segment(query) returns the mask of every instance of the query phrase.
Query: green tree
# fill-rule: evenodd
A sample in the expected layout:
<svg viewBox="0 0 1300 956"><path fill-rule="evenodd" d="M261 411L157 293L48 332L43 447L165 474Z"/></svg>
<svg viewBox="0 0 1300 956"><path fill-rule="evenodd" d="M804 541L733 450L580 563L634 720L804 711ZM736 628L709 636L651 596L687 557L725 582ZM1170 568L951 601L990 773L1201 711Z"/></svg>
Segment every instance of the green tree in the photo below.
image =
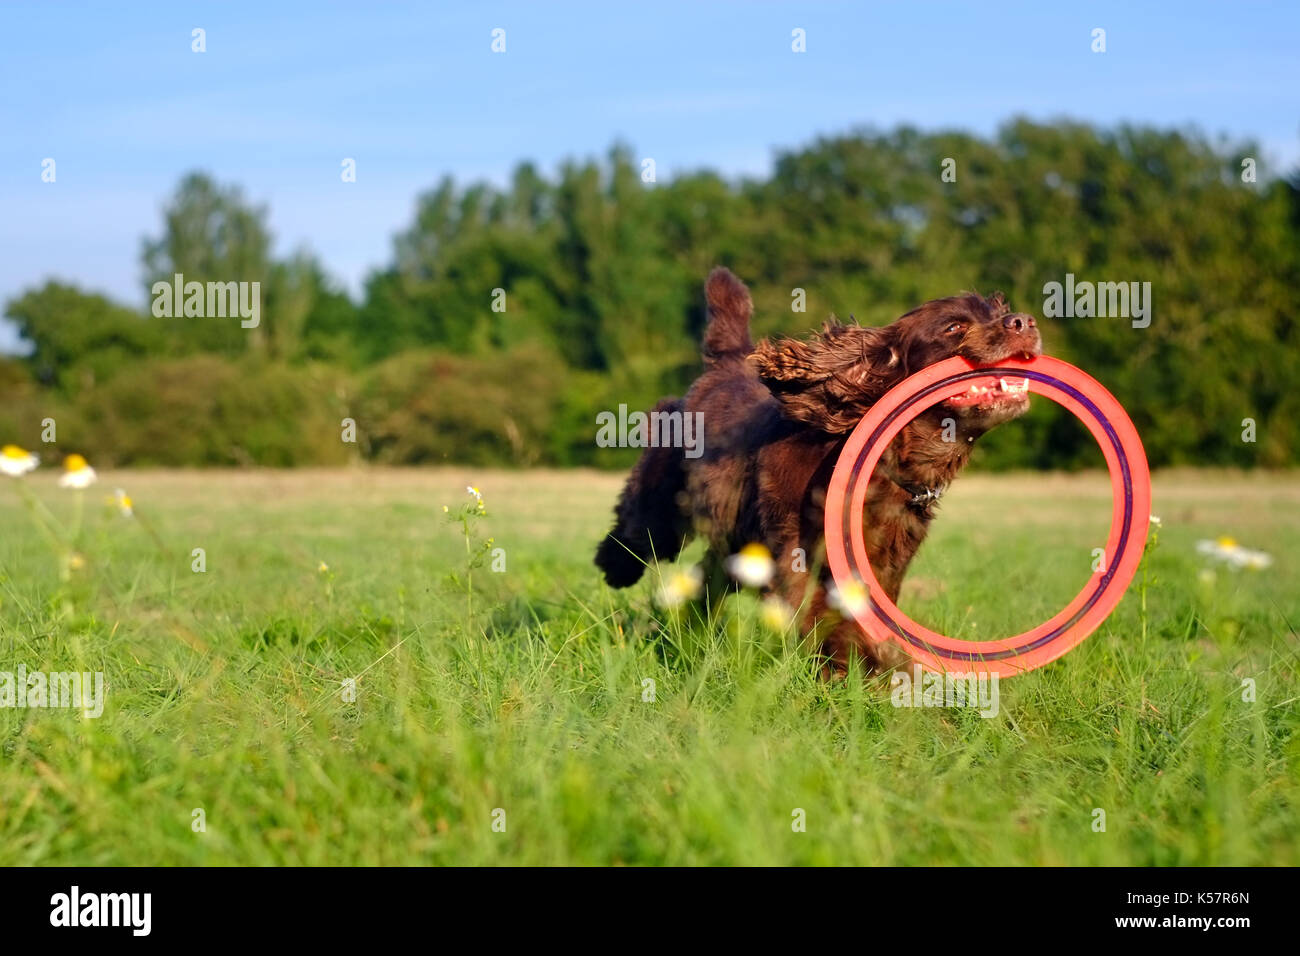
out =
<svg viewBox="0 0 1300 956"><path fill-rule="evenodd" d="M249 205L238 186L222 187L204 173L191 173L182 180L163 214L163 234L159 237L142 241L142 259L145 287L152 301L155 283L172 284L175 275L182 274L185 282L257 282L264 294L271 279L271 237L266 224L267 208ZM244 329L236 318L174 316L164 319L171 333L185 343L186 351L214 352L232 355L265 347L271 317L266 309L257 329Z"/></svg>
<svg viewBox="0 0 1300 956"><path fill-rule="evenodd" d="M70 285L50 281L38 289L29 291L7 303L5 313L17 326L21 334L33 347L25 362L39 381L63 390L90 386L110 376L122 365L164 351L166 343L160 325L129 309L111 302L101 295L84 292Z"/></svg>
<svg viewBox="0 0 1300 956"><path fill-rule="evenodd" d="M345 344L357 336L357 312L344 293L333 287L320 264L308 250L301 250L283 262L272 257L272 237L266 224L267 208L249 204L237 186L221 186L203 173L186 175L164 212L163 233L159 238L143 240L142 260L146 286L151 294L156 282L172 284L176 274L183 274L185 282L257 282L260 299L259 325L245 329L236 318L176 316L162 320L179 344L178 350L236 355L251 351L283 359L326 355L341 356L350 351Z"/></svg>

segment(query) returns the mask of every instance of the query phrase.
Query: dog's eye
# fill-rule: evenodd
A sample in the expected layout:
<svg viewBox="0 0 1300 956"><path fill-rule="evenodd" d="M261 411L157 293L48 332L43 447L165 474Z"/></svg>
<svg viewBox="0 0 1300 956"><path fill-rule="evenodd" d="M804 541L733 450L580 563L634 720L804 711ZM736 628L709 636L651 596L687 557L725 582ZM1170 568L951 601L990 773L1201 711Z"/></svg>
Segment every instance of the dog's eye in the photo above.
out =
<svg viewBox="0 0 1300 956"><path fill-rule="evenodd" d="M945 333L951 334L965 331L966 325L962 322L953 322L945 329Z"/></svg>

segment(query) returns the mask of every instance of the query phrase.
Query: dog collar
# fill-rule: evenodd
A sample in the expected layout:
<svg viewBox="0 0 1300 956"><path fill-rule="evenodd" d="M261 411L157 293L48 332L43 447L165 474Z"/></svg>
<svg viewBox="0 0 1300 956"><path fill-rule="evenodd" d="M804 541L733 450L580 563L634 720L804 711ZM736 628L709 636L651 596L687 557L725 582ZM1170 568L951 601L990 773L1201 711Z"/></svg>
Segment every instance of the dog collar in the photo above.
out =
<svg viewBox="0 0 1300 956"><path fill-rule="evenodd" d="M940 499L946 491L946 485L940 485L932 487L926 487L907 485L901 485L912 497L908 504L925 507Z"/></svg>
<svg viewBox="0 0 1300 956"><path fill-rule="evenodd" d="M905 483L894 480L896 484L911 496L907 505L923 515L928 514L933 504L941 499L947 489L947 485L943 484L930 487Z"/></svg>
<svg viewBox="0 0 1300 956"><path fill-rule="evenodd" d="M932 486L925 486L902 481L892 473L892 469L886 469L883 474L892 482L911 496L908 505L922 512L928 511L931 505L940 500L948 486L947 482Z"/></svg>

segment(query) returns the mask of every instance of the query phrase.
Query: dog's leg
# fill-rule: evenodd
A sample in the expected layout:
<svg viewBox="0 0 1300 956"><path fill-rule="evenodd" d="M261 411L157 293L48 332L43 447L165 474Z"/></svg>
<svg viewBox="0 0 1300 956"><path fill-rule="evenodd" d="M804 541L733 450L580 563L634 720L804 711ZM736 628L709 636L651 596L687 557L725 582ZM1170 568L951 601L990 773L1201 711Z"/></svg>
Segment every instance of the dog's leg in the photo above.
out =
<svg viewBox="0 0 1300 956"><path fill-rule="evenodd" d="M626 483L615 510L616 518L615 526L597 548L595 562L602 570L608 583L614 587L627 587L638 581L651 561L670 561L676 558L689 537L690 525L680 503L685 487L683 448L660 446L645 449ZM662 399L651 413L682 413L684 403L680 398Z"/></svg>
<svg viewBox="0 0 1300 956"><path fill-rule="evenodd" d="M868 639L854 619L845 617L829 603L828 577L822 579L807 600L800 621L800 630L808 646L818 652L824 661L823 676L829 679L838 679L847 675L855 659L867 674L883 673L905 665L911 659L901 649L889 642L879 643ZM792 590L786 600L794 597L796 592Z"/></svg>

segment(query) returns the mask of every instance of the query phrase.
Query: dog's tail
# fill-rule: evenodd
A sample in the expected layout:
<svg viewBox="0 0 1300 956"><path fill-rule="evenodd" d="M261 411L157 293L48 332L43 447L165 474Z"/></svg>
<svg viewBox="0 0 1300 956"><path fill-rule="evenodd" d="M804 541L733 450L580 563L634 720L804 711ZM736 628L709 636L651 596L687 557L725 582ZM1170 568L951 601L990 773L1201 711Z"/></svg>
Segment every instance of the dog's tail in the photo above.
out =
<svg viewBox="0 0 1300 956"><path fill-rule="evenodd" d="M689 531L689 521L679 502L685 488L682 448L662 446L645 447L624 488L617 505L615 526L598 546L595 561L610 585L619 589L634 584L652 561L672 561L680 553ZM685 414L683 399L661 399L651 414Z"/></svg>
<svg viewBox="0 0 1300 956"><path fill-rule="evenodd" d="M702 352L706 367L728 357L743 357L753 351L749 328L753 307L750 294L744 283L725 267L717 267L710 274L705 283L705 291L708 308L708 325L704 335Z"/></svg>

